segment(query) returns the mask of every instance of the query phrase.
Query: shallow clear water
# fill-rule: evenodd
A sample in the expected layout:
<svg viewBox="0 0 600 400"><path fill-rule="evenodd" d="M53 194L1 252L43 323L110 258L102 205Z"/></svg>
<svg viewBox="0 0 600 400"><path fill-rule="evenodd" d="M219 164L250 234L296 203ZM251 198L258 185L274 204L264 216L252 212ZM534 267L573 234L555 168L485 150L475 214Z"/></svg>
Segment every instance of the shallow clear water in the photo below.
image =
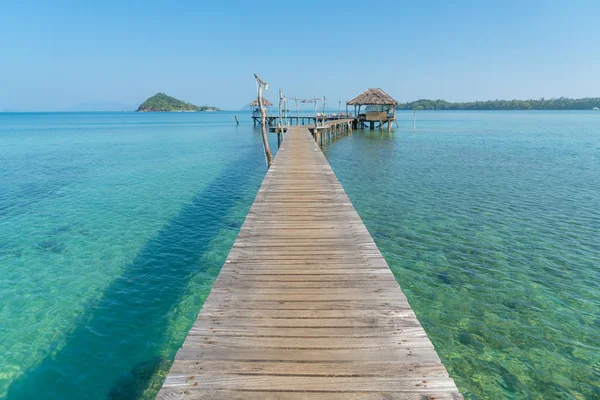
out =
<svg viewBox="0 0 600 400"><path fill-rule="evenodd" d="M418 114L417 132L413 133L412 113L401 113L400 128L393 134L364 131L331 143L325 150L329 161L396 276L416 313L458 386L467 398L488 399L520 398L541 399L600 399L600 113L594 112L422 112Z"/></svg>
<svg viewBox="0 0 600 400"><path fill-rule="evenodd" d="M243 124L236 128L232 113L184 114L87 113L47 114L0 114L0 398L28 399L35 398L152 398L175 353L182 342L219 271L266 171L260 133L251 127L249 116L240 116Z"/></svg>
<svg viewBox="0 0 600 400"><path fill-rule="evenodd" d="M0 397L15 399L44 398L153 398L174 354L182 342L227 255L266 171L259 132L253 129L248 115L240 115L241 127L235 127L232 113L192 114L76 113L72 114L0 114ZM412 134L412 114L401 113L400 128L393 134L361 131L330 144L326 149L328 159L390 265L459 388L467 397L483 399L520 398L600 398L600 113L492 112L421 112L416 133Z"/></svg>

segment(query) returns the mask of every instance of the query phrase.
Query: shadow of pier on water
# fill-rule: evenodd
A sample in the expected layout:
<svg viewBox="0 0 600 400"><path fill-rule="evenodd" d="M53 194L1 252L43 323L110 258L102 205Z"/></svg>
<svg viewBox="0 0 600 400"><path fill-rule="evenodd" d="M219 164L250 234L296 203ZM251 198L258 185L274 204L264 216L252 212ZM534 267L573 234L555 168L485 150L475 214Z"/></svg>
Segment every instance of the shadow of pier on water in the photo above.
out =
<svg viewBox="0 0 600 400"><path fill-rule="evenodd" d="M259 156L263 146L249 149L234 162L225 167L216 179L209 184L144 246L132 262L124 268L123 274L109 285L100 299L90 304L76 321L74 329L56 346L58 350L49 352L40 364L27 371L12 383L8 390L8 399L44 398L50 399L90 398L136 399L142 395L158 371L167 369L180 343L165 349L165 343L171 342L168 325L188 288L190 280L207 269L207 265L199 265L203 256L210 248L210 244L222 228L223 222L235 205L257 191L265 171L264 160ZM241 217L232 228L239 229L244 221ZM182 341L187 331L182 334Z"/></svg>

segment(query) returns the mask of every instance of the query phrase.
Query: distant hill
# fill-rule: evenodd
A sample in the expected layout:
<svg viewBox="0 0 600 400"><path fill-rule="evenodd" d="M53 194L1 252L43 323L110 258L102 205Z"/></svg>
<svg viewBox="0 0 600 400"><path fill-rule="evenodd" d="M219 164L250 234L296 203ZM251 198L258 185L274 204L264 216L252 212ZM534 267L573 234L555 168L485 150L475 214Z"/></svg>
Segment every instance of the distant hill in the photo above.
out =
<svg viewBox="0 0 600 400"><path fill-rule="evenodd" d="M198 106L188 103L186 103L173 97L167 95L163 93L157 93L157 94L149 98L137 108L137 112L155 112L192 111L221 111L217 108L212 106Z"/></svg>
<svg viewBox="0 0 600 400"><path fill-rule="evenodd" d="M413 110L417 109L422 110L591 110L595 107L600 107L600 98L588 98L574 99L561 97L561 98L530 100L496 100L454 103L441 100L437 100L423 99L412 102L400 104L396 108L400 110Z"/></svg>

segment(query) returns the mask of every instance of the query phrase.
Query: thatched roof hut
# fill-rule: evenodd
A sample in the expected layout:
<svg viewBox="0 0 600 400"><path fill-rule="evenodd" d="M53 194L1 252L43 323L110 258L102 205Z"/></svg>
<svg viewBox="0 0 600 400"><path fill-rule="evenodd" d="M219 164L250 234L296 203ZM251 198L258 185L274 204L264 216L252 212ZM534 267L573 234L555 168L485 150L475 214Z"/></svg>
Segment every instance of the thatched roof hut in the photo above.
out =
<svg viewBox="0 0 600 400"><path fill-rule="evenodd" d="M361 106L362 105L386 105L390 106L399 104L398 102L386 93L380 88L370 88L365 91L347 102L347 105Z"/></svg>
<svg viewBox="0 0 600 400"><path fill-rule="evenodd" d="M379 88L370 88L347 102L347 105L354 105L354 114L358 121L359 126L366 127L367 122L371 130L374 129L375 123L379 121L379 128L387 124L388 131L391 131L392 124L396 119L396 105L400 104L396 100ZM361 113L361 106L366 106L365 112Z"/></svg>
<svg viewBox="0 0 600 400"><path fill-rule="evenodd" d="M267 99L263 98L263 105L266 107L270 107L274 105L269 101ZM258 99L256 99L250 103L249 106L252 107L258 107Z"/></svg>

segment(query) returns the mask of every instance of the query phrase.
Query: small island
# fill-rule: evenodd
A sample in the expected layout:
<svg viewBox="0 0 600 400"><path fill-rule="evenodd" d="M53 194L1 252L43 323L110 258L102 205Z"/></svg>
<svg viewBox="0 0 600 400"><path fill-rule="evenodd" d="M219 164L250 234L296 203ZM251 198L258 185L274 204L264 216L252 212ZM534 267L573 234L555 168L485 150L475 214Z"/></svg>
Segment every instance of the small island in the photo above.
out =
<svg viewBox="0 0 600 400"><path fill-rule="evenodd" d="M157 93L157 94L149 98L137 108L137 112L188 112L211 111L219 111L221 110L213 106L198 106L188 103L162 93Z"/></svg>

